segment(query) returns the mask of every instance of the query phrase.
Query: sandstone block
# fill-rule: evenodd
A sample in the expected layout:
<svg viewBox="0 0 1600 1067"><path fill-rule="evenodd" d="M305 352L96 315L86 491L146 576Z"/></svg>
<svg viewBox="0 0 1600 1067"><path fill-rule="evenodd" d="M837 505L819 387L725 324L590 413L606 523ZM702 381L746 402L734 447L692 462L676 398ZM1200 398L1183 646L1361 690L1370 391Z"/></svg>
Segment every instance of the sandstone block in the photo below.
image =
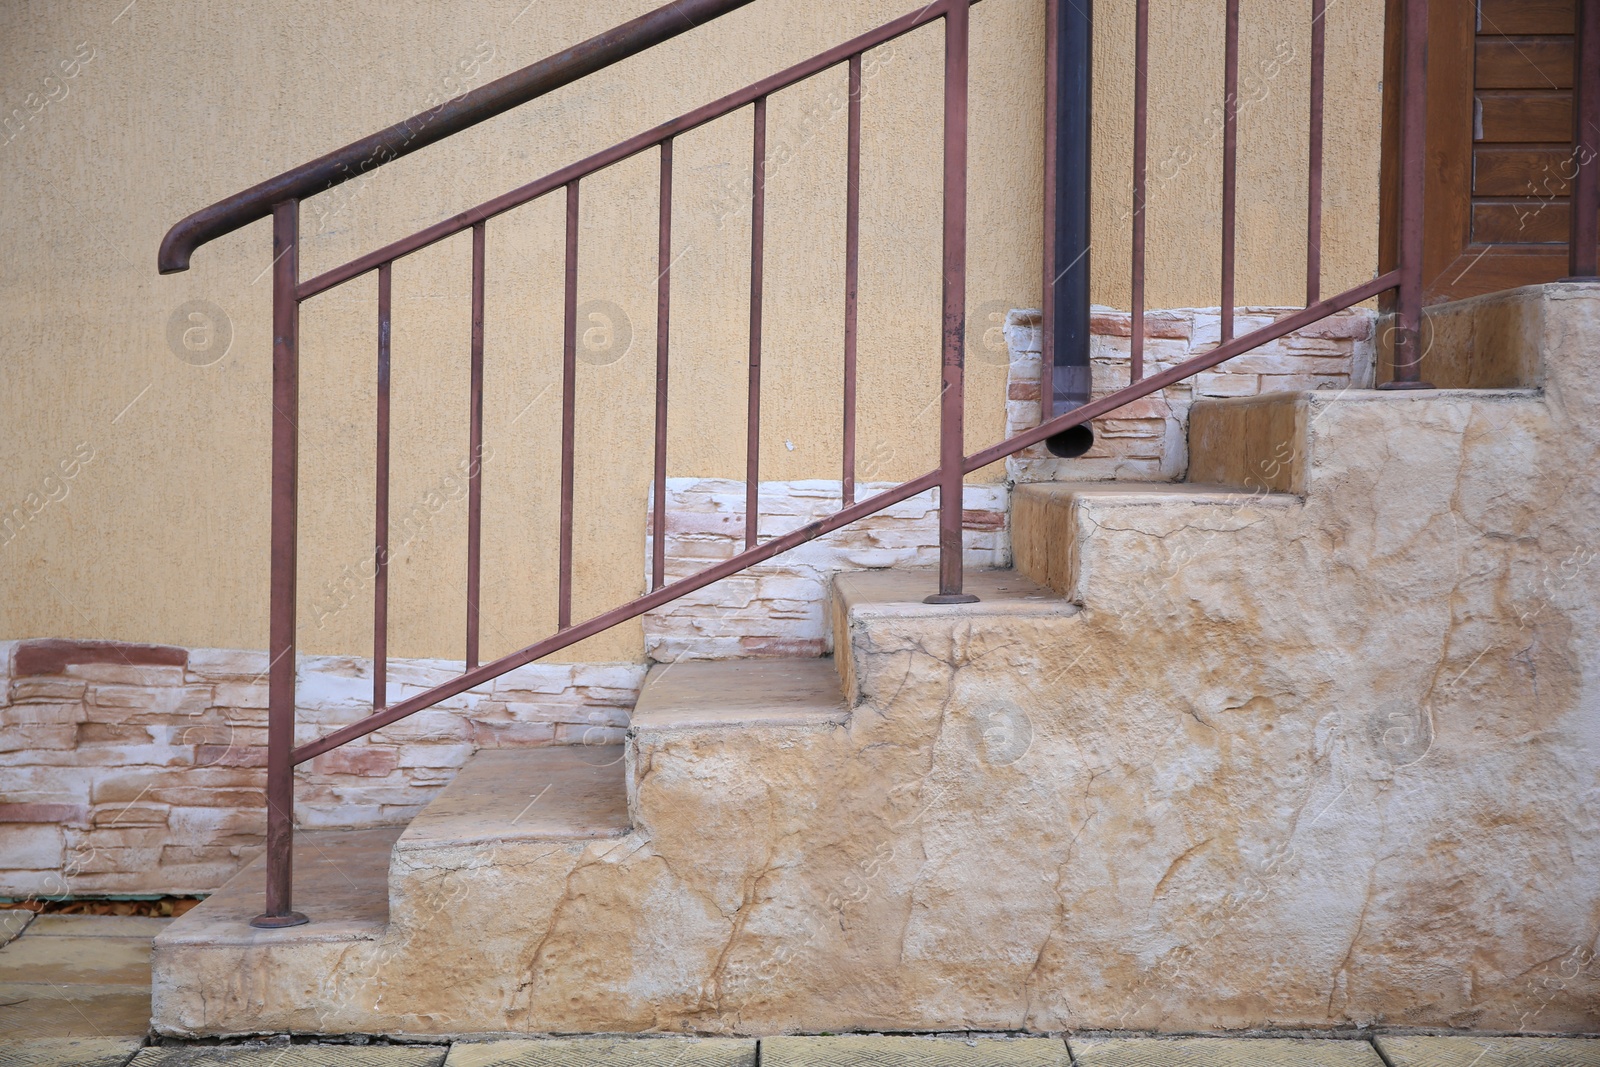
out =
<svg viewBox="0 0 1600 1067"><path fill-rule="evenodd" d="M213 702L219 706L238 709L265 709L268 705L268 686L263 682L223 682L214 687Z"/></svg>
<svg viewBox="0 0 1600 1067"><path fill-rule="evenodd" d="M265 651L196 648L188 650L187 669L195 679L211 682L264 682L271 659Z"/></svg>
<svg viewBox="0 0 1600 1067"><path fill-rule="evenodd" d="M168 666L154 666L109 662L82 663L74 662L68 664L64 673L73 678L107 685L145 687L182 686L186 681L184 668L180 665Z"/></svg>
<svg viewBox="0 0 1600 1067"><path fill-rule="evenodd" d="M79 680L60 678L23 678L11 682L9 688L9 699L12 704L39 702L49 703L82 701L88 684Z"/></svg>
<svg viewBox="0 0 1600 1067"><path fill-rule="evenodd" d="M64 856L63 832L56 825L6 822L0 824L0 856L4 856L6 868L17 871L51 871L61 868Z"/></svg>
<svg viewBox="0 0 1600 1067"><path fill-rule="evenodd" d="M311 762L313 772L320 775L351 775L361 777L385 777L395 770L399 763L399 757L394 748L363 745L358 743L317 755ZM434 746L412 746L416 749Z"/></svg>

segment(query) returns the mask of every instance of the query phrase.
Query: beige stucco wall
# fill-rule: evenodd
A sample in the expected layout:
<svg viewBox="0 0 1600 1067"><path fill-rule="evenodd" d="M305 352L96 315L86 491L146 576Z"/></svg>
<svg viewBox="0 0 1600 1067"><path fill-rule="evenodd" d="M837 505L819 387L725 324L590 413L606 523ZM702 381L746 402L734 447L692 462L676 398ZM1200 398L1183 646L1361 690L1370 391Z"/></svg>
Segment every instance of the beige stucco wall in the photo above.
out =
<svg viewBox="0 0 1600 1067"><path fill-rule="evenodd" d="M156 276L154 251L164 230L191 210L649 9L652 0L308 5L15 2L0 9L0 86L14 125L0 151L0 360L0 502L11 516L0 546L0 637L69 636L247 648L265 645L270 235L262 222L199 251L188 274ZM748 9L305 205L303 269L307 276L571 161L910 9L898 0L819 8L790 0L759 0ZM936 433L941 29L934 25L871 57L864 108L860 477L908 478L932 466ZM559 406L561 205L550 199L489 224L483 651L496 655L536 639L553 624ZM773 97L770 108L762 477L825 478L837 472L842 283L844 122L826 104L844 82L842 69ZM413 523L396 553L390 596L394 655L461 655L465 505L453 479L466 450L469 241L462 235L395 268L393 520ZM654 347L656 166L646 155L583 184L579 298L621 307L632 344L612 362L580 363L576 616L609 607L641 589ZM675 178L672 475L743 476L750 126L748 110L678 140ZM375 284L369 277L308 303L303 317L301 631L306 652L361 653L369 649L372 455ZM974 10L969 312L987 326L995 309L1039 302L1043 0L986 0ZM1222 3L1160 0L1153 5L1149 306L1215 304L1221 137L1206 117L1221 98ZM1307 42L1304 5L1277 0L1245 7L1239 302L1290 304L1302 293ZM1373 0L1331 4L1325 293L1370 277L1374 260L1381 6ZM1098 14L1095 301L1126 307L1131 3L1101 3ZM1007 366L1003 347L969 360L968 445L993 442L1003 433ZM168 344L169 318L191 299L216 304L232 329L228 350ZM626 627L572 651L577 658L630 659L642 649L638 628Z"/></svg>

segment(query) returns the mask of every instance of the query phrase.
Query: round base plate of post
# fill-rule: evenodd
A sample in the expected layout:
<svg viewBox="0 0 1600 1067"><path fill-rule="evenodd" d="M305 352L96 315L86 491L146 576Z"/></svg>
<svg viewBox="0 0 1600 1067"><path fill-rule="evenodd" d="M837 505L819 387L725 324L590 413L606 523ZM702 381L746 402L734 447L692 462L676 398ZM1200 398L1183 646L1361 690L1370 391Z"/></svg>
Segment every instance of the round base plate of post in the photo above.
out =
<svg viewBox="0 0 1600 1067"><path fill-rule="evenodd" d="M965 604L979 602L979 597L972 594L959 593L961 594L936 594L926 597L923 602L932 605Z"/></svg>
<svg viewBox="0 0 1600 1067"><path fill-rule="evenodd" d="M1408 382L1391 381L1378 384L1376 388L1381 391L1420 390L1432 390L1436 386L1426 382Z"/></svg>
<svg viewBox="0 0 1600 1067"><path fill-rule="evenodd" d="M311 921L304 914L293 912L283 916L261 915L250 920L249 925L255 928L266 929L281 929L305 924Z"/></svg>

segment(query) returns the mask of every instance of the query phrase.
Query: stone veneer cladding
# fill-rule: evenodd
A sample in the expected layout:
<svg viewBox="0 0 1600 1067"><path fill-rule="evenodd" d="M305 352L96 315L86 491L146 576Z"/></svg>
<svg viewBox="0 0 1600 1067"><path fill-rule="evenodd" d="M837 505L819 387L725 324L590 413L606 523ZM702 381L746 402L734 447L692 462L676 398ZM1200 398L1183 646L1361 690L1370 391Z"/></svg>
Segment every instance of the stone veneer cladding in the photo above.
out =
<svg viewBox="0 0 1600 1067"><path fill-rule="evenodd" d="M101 642L42 640L0 644L0 897L209 892L222 884L259 851L263 843L267 685L265 653ZM645 671L643 664L534 664L503 675L484 692L465 693L343 748L321 755L298 769L296 814L300 826L362 827L406 823L479 747L613 742L620 740ZM297 681L300 742L370 713L371 660L349 657L303 657ZM433 660L391 661L391 701L459 673L462 664Z"/></svg>
<svg viewBox="0 0 1600 1067"><path fill-rule="evenodd" d="M1007 475L1013 481L1179 480L1188 468L1187 425L1189 408L1195 399L1237 397L1294 390L1372 388L1374 370L1374 312L1354 307L1137 401L1094 423L1097 444L1084 458L1056 460L1038 445L1007 459ZM1040 414L1041 329L1038 311L1017 309L1009 314L1005 329L1009 358L1006 437L1038 425ZM1145 369L1148 377L1216 346L1220 338L1221 315L1218 308L1157 310L1146 314ZM1096 306L1091 315L1092 398L1097 399L1129 385L1130 314ZM1298 309L1290 308L1242 308L1235 314L1235 336L1242 336Z"/></svg>

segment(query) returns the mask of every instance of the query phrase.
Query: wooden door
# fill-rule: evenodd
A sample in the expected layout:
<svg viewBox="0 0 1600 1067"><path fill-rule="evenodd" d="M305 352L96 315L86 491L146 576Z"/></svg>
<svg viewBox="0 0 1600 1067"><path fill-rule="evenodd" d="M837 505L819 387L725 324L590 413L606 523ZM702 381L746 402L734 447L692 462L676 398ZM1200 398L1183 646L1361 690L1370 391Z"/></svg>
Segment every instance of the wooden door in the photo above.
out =
<svg viewBox="0 0 1600 1067"><path fill-rule="evenodd" d="M1568 274L1569 182L1574 171L1572 110L1575 15L1573 0L1433 0L1429 11L1424 249L1425 303L1432 303L1555 280ZM1397 144L1401 0L1389 0L1384 83L1383 201L1380 222L1385 270L1395 263Z"/></svg>

